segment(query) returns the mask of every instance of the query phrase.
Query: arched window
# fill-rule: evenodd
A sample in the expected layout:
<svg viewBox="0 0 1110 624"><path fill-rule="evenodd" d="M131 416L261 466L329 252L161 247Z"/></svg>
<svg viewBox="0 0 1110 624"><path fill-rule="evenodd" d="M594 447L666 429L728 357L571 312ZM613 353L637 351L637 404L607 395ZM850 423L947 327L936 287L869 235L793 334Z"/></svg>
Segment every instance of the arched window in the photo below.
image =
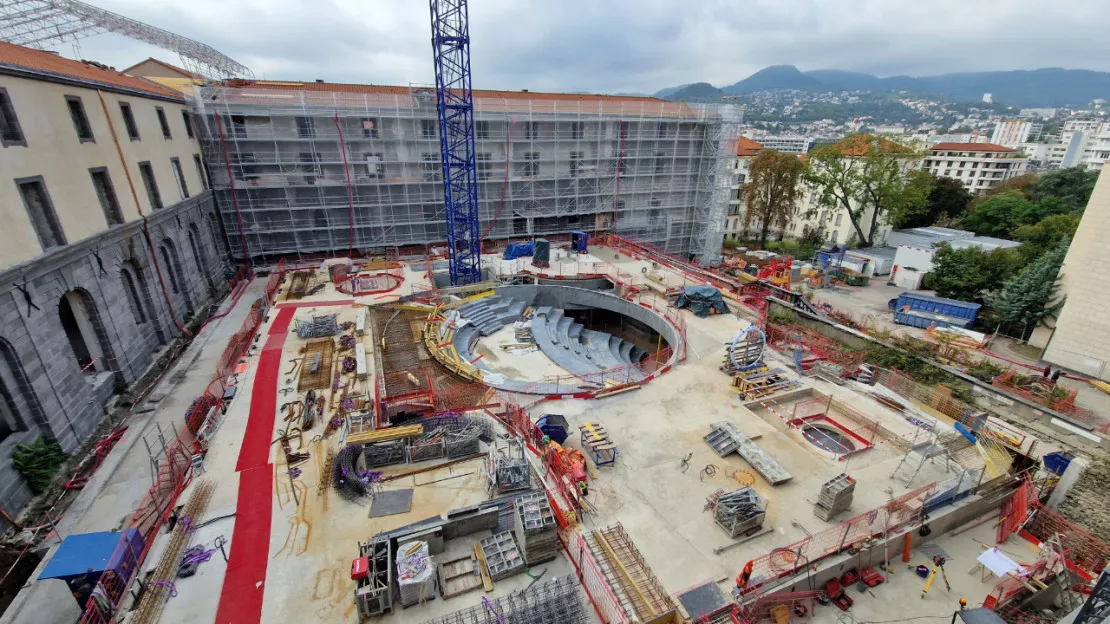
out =
<svg viewBox="0 0 1110 624"><path fill-rule="evenodd" d="M165 246L161 246L160 250L162 257L164 268L164 273L168 276L173 294L179 293L180 289L177 282L176 273L174 269L174 264L171 260L169 252Z"/></svg>
<svg viewBox="0 0 1110 624"><path fill-rule="evenodd" d="M123 290L131 308L136 324L142 324L147 320L139 293L136 287L135 280L128 268L124 267L120 272L121 281L123 286Z"/></svg>
<svg viewBox="0 0 1110 624"><path fill-rule="evenodd" d="M111 370L113 357L99 313L91 296L81 288L65 293L60 300L58 310L59 320L72 349L75 358L82 371L89 374Z"/></svg>

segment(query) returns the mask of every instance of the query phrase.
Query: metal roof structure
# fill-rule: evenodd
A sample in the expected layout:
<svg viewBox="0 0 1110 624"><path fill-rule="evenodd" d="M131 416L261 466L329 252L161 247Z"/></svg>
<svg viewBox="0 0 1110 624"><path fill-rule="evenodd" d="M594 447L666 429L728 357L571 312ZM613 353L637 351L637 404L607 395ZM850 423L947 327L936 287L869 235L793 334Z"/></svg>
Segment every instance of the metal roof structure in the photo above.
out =
<svg viewBox="0 0 1110 624"><path fill-rule="evenodd" d="M254 77L250 69L209 46L185 37L76 0L0 0L0 40L38 49L107 32L124 35L177 53L189 70L208 78L216 79L234 76Z"/></svg>

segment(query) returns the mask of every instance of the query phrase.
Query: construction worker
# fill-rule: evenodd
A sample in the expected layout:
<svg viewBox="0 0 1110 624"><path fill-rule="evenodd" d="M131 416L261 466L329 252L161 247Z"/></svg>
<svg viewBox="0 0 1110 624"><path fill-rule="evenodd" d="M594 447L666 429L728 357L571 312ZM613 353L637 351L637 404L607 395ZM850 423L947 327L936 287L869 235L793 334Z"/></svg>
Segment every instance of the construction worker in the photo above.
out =
<svg viewBox="0 0 1110 624"><path fill-rule="evenodd" d="M741 573L736 578L735 582L737 591L742 594L747 586L754 568L754 564L752 560L749 560L745 565Z"/></svg>

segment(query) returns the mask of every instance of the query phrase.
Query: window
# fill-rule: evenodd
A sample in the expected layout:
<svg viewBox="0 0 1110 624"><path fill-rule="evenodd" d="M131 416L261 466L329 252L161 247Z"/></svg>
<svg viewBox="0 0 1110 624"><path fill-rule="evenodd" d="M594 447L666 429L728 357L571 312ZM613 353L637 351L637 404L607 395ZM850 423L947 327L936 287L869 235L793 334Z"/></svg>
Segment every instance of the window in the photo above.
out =
<svg viewBox="0 0 1110 624"><path fill-rule="evenodd" d="M571 138L575 140L579 140L583 138L583 122L571 122Z"/></svg>
<svg viewBox="0 0 1110 624"><path fill-rule="evenodd" d="M38 176L33 178L16 179L25 206L42 248L46 250L66 244L66 239L51 202L42 177Z"/></svg>
<svg viewBox="0 0 1110 624"><path fill-rule="evenodd" d="M664 122L659 122L657 128L657 138L662 139L667 138L669 131L668 124Z"/></svg>
<svg viewBox="0 0 1110 624"><path fill-rule="evenodd" d="M127 298L135 320L136 324L143 324L146 320L145 314L142 308L135 282L129 270L125 267L120 270L121 280L126 298Z"/></svg>
<svg viewBox="0 0 1110 624"><path fill-rule="evenodd" d="M442 171L442 164L439 154L429 153L423 153L422 156L423 177L424 181L437 181L441 179Z"/></svg>
<svg viewBox="0 0 1110 624"><path fill-rule="evenodd" d="M623 175L626 173L627 163L627 156L623 151L618 154L616 165L618 175Z"/></svg>
<svg viewBox="0 0 1110 624"><path fill-rule="evenodd" d="M837 214L834 222L834 226L840 226L842 222L842 220L843 214Z"/></svg>
<svg viewBox="0 0 1110 624"><path fill-rule="evenodd" d="M966 165L966 161L961 161L959 164L959 168L964 168Z"/></svg>
<svg viewBox="0 0 1110 624"><path fill-rule="evenodd" d="M490 127L488 121L475 121L475 131L477 139L490 139Z"/></svg>
<svg viewBox="0 0 1110 624"><path fill-rule="evenodd" d="M658 152L655 154L654 165L654 174L663 174L666 169L667 161L664 154L662 152Z"/></svg>
<svg viewBox="0 0 1110 624"><path fill-rule="evenodd" d="M89 170L94 188L105 216L106 221L109 226L121 224L124 222L120 205L106 167L97 167Z"/></svg>
<svg viewBox="0 0 1110 624"><path fill-rule="evenodd" d="M520 176L531 177L538 176L540 171L539 162L540 153L536 152L526 152L524 155L524 161L522 164Z"/></svg>
<svg viewBox="0 0 1110 624"><path fill-rule="evenodd" d="M4 147L15 145L26 146L27 144L13 106L6 89L0 87L0 144Z"/></svg>
<svg viewBox="0 0 1110 624"><path fill-rule="evenodd" d="M181 112L184 126L186 130L187 138L194 138L194 133L191 122L191 119L188 111L183 109Z"/></svg>
<svg viewBox="0 0 1110 624"><path fill-rule="evenodd" d="M126 102L119 102L121 113L128 136L131 141L137 141L141 140L139 132L130 104Z"/></svg>
<svg viewBox="0 0 1110 624"><path fill-rule="evenodd" d="M160 250L163 257L163 262L167 269L166 273L168 274L172 292L176 294L180 292L174 269L174 264L171 260L168 250L165 246L161 246Z"/></svg>
<svg viewBox="0 0 1110 624"><path fill-rule="evenodd" d="M380 153L375 153L373 154L367 154L364 156L366 164L366 171L367 175L373 178L378 178L385 174L384 154Z"/></svg>
<svg viewBox="0 0 1110 624"><path fill-rule="evenodd" d="M306 116L296 116L295 121L299 138L311 138L315 136L314 119Z"/></svg>
<svg viewBox="0 0 1110 624"><path fill-rule="evenodd" d="M230 115L228 125L231 133L233 137L242 138L247 137L248 133L245 118L243 115ZM310 122L311 122L311 119L305 118ZM298 130L300 127L298 122L298 124Z"/></svg>
<svg viewBox="0 0 1110 624"><path fill-rule="evenodd" d="M569 173L570 177L577 177L582 166L582 161L584 153L580 151L574 151L570 153Z"/></svg>
<svg viewBox="0 0 1110 624"><path fill-rule="evenodd" d="M230 156L231 165L239 165L240 177L244 180L251 180L258 179L259 175L258 171L258 167L252 164L258 162L255 153L232 153L228 155Z"/></svg>
<svg viewBox="0 0 1110 624"><path fill-rule="evenodd" d="M190 197L186 181L184 177L179 158L175 157L170 158L171 166L181 194L181 199L186 199Z"/></svg>
<svg viewBox="0 0 1110 624"><path fill-rule="evenodd" d="M157 210L163 208L162 200L157 185L153 170L149 161L139 162L140 174L146 189L150 205L153 210Z"/></svg>
<svg viewBox="0 0 1110 624"><path fill-rule="evenodd" d="M209 187L206 175L201 158L198 154L193 154L193 160L198 176L201 181L203 190L208 190Z"/></svg>
<svg viewBox="0 0 1110 624"><path fill-rule="evenodd" d="M973 162L971 168L974 169L978 168L979 163L977 162Z"/></svg>
<svg viewBox="0 0 1110 624"><path fill-rule="evenodd" d="M378 138L378 120L374 118L362 118L360 124L363 138Z"/></svg>
<svg viewBox="0 0 1110 624"><path fill-rule="evenodd" d="M946 169L944 173L944 176L950 176L951 172L951 170L950 169Z"/></svg>
<svg viewBox="0 0 1110 624"><path fill-rule="evenodd" d="M438 124L436 120L423 119L420 120L421 134L422 138L427 139L435 139L437 136L437 126Z"/></svg>
<svg viewBox="0 0 1110 624"><path fill-rule="evenodd" d="M66 95L65 99L79 139L81 143L95 141L92 130L80 97L76 96Z"/></svg>
<svg viewBox="0 0 1110 624"><path fill-rule="evenodd" d="M155 110L164 139L170 140L172 139L172 135L164 109L156 105Z"/></svg>
<svg viewBox="0 0 1110 624"><path fill-rule="evenodd" d="M539 122L525 122L525 137L529 139L535 139L539 137Z"/></svg>
<svg viewBox="0 0 1110 624"><path fill-rule="evenodd" d="M477 153L476 157L478 180L489 180L492 176L492 170L491 153Z"/></svg>
<svg viewBox="0 0 1110 624"><path fill-rule="evenodd" d="M317 175L321 173L320 162L321 158L319 153L309 152L300 152L299 159L302 164L302 170L309 175L305 175L304 180L306 184L316 184Z"/></svg>

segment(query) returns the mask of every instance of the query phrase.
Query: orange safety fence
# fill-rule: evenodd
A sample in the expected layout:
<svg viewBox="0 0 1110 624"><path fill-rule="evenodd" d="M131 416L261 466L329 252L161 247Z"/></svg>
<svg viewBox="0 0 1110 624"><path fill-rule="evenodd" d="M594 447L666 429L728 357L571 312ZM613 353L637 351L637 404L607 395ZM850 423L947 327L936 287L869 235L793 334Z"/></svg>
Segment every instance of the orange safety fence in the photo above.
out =
<svg viewBox="0 0 1110 624"><path fill-rule="evenodd" d="M1030 536L1040 542L1057 539L1068 564L1088 580L1095 577L1105 569L1110 558L1110 546L1076 524L1034 499L1030 518L1022 530L1022 534Z"/></svg>
<svg viewBox="0 0 1110 624"><path fill-rule="evenodd" d="M1065 388L1038 375L1026 376L1012 368L991 380L995 387L1068 416L1102 433L1110 433L1110 422L1092 411L1075 404L1078 393L1078 388Z"/></svg>
<svg viewBox="0 0 1110 624"><path fill-rule="evenodd" d="M752 560L753 570L745 594L764 589L769 584L779 579L791 576L824 559L841 553L863 540L891 534L919 521L926 501L936 493L937 486L935 482L907 493L879 507L812 535L792 544L774 549L768 553Z"/></svg>

